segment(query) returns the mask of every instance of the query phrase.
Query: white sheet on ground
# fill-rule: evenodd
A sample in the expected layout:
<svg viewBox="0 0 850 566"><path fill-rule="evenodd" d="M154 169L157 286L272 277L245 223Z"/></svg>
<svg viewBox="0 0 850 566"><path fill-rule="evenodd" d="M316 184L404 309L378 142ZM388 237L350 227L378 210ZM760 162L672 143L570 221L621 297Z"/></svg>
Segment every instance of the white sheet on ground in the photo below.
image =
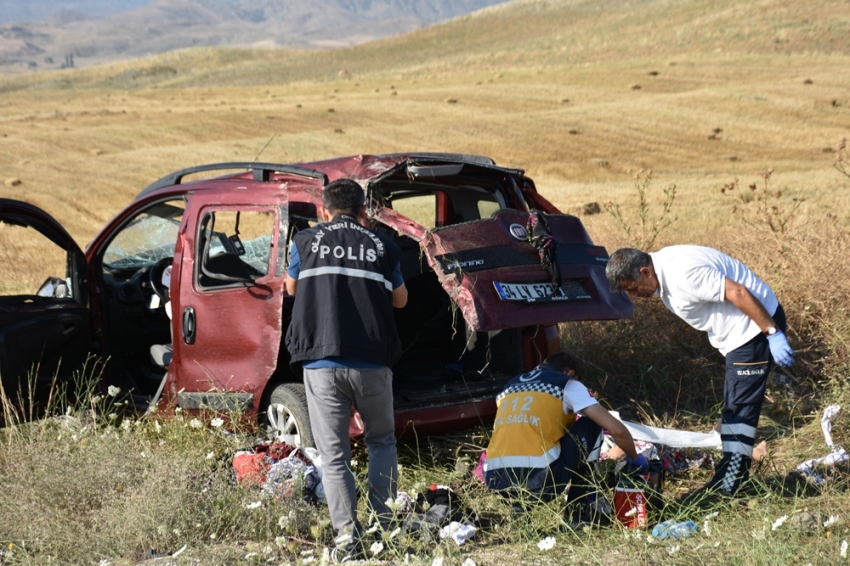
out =
<svg viewBox="0 0 850 566"><path fill-rule="evenodd" d="M720 449L722 444L719 432L715 430L709 433L703 433L655 427L623 420L613 410L611 414L623 422L635 440L646 441L654 444L678 448L691 447L715 449Z"/></svg>

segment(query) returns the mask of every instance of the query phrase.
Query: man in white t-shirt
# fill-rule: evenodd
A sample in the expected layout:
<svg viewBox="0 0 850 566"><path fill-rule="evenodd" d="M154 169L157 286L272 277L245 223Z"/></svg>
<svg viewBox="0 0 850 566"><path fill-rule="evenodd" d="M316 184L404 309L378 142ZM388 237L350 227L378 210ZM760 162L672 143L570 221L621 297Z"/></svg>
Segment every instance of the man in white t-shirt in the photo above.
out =
<svg viewBox="0 0 850 566"><path fill-rule="evenodd" d="M576 377L577 359L565 352L557 352L532 370L511 379L497 398L498 408L484 466L485 481L490 489L511 496L519 491L538 499L547 500L556 496L569 485L569 500L576 510L592 520L593 513L587 508L596 502L596 493L590 482L590 472L587 457L600 449L602 428L608 430L615 442L626 454L628 463L647 473L648 463L646 457L637 453L632 436L624 424L598 403Z"/></svg>
<svg viewBox="0 0 850 566"><path fill-rule="evenodd" d="M706 488L727 495L732 495L749 476L754 444L767 378L774 362L784 367L794 363L794 352L785 336L786 320L784 311L772 289L741 262L715 249L691 245L675 245L649 254L629 247L612 253L605 269L612 291L625 291L632 297L659 297L666 308L698 330L707 332L710 343L726 357L726 372L724 388L724 406L721 417L721 435L723 456Z"/></svg>

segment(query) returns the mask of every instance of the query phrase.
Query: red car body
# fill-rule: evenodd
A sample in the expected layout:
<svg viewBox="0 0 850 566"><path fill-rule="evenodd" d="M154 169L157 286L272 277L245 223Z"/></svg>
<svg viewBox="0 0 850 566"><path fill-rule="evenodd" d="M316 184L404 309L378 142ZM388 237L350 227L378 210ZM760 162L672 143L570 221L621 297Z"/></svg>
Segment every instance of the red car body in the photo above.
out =
<svg viewBox="0 0 850 566"><path fill-rule="evenodd" d="M434 433L491 421L495 412L494 397L509 378L532 367L559 347L558 322L624 318L632 315L632 306L625 294L609 292L603 271L608 253L593 243L577 217L562 214L540 194L522 170L500 167L485 157L453 154L414 153L374 156L364 155L300 164L230 163L206 165L175 172L152 184L103 228L82 253L67 232L45 212L20 201L0 200L0 222L19 228L32 228L67 253L66 272L35 292L0 296L0 372L6 392L19 389L26 376L68 378L92 352L105 362L103 384L118 386L139 409L152 403L189 409L235 410L270 420L284 440L310 444L309 424L299 372L291 368L283 340L294 299L286 295L283 281L291 235L315 222L324 184L339 178L353 178L366 188L372 227L394 238L403 251L402 271L411 296L407 307L398 311L396 319L405 354L393 370L398 432ZM545 213L563 284L557 291L528 235L529 210ZM153 348L171 344L170 363L152 356ZM362 432L357 414L352 417L352 435ZM170 289L163 284L162 273L171 265ZM170 298L171 319L163 307ZM221 176L195 179L214 171Z"/></svg>

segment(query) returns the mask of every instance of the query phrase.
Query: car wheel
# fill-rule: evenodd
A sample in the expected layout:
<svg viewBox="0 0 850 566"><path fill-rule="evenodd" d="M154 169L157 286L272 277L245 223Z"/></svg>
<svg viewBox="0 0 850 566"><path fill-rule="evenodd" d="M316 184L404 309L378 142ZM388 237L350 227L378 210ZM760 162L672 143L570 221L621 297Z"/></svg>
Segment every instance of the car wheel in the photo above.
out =
<svg viewBox="0 0 850 566"><path fill-rule="evenodd" d="M285 383L275 387L270 396L267 412L269 430L271 435L277 440L291 445L309 447L315 446L310 421L304 385L299 383Z"/></svg>

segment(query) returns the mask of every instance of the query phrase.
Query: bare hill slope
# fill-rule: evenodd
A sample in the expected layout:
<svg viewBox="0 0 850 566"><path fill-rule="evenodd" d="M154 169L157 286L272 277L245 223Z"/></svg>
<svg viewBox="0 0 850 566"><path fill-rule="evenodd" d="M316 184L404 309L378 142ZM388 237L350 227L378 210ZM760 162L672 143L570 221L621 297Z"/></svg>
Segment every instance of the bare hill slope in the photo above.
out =
<svg viewBox="0 0 850 566"><path fill-rule="evenodd" d="M346 46L401 33L498 3L506 0L327 0L306 2L302 0L155 0L144 5L102 17L87 17L76 11L61 11L40 22L0 25L0 64L33 64L50 67L47 57L54 59L53 67L62 63L69 54L73 55L76 66L141 56L194 46L248 45L332 47ZM22 41L29 41L36 50L20 48Z"/></svg>
<svg viewBox="0 0 850 566"><path fill-rule="evenodd" d="M659 185L679 184L678 206L687 207L691 241L708 241L705 235L727 219L730 200L717 189L738 176L744 185L772 166L777 172L771 183L788 199L805 196L807 205L799 214L821 219L837 208L848 210L846 180L833 169L835 146L850 130L850 41L850 7L845 1L763 0L757 5L731 0L518 0L403 35L336 50L197 47L88 68L0 75L0 171L23 184L0 188L0 194L32 196L39 204L71 203L81 212L72 233L88 236L143 186L172 170L210 161L249 160L261 153L266 161L299 162L339 155L414 150L488 154L499 163L525 168L548 197L566 209L589 202L621 199L632 191L632 171L652 168Z"/></svg>
<svg viewBox="0 0 850 566"><path fill-rule="evenodd" d="M850 55L850 5L842 0L827 0L814 4L802 1L764 0L757 4L726 0L653 0L637 3L626 0L514 0L423 29L347 48L298 53L285 50L197 50L137 60L132 67L168 66L177 72L157 78L171 85L256 84L335 78L342 69L354 74L373 73L393 74L432 71L455 74L512 68L575 67L597 64L620 66L626 71L634 59L652 58L664 61L689 56L718 60L731 56ZM146 50L145 44L128 43L125 28L147 26L149 21L168 21L173 28L188 27L206 18L206 38L198 44L219 43L235 36L233 20L200 5L224 0L161 0L134 13L133 18L112 20L112 35L99 36L99 46L112 40L114 49L130 54ZM150 27L160 51L178 34ZM37 47L44 36L32 31L16 39ZM91 75L76 74L72 82L103 78L103 70ZM95 54L78 47L78 53ZM350 30L359 29L351 22Z"/></svg>
<svg viewBox="0 0 850 566"><path fill-rule="evenodd" d="M0 0L0 24L12 22L30 22L47 21L63 13L75 13L84 18L99 18L112 14L131 10L152 2L154 0L29 0L25 1L17 0Z"/></svg>

